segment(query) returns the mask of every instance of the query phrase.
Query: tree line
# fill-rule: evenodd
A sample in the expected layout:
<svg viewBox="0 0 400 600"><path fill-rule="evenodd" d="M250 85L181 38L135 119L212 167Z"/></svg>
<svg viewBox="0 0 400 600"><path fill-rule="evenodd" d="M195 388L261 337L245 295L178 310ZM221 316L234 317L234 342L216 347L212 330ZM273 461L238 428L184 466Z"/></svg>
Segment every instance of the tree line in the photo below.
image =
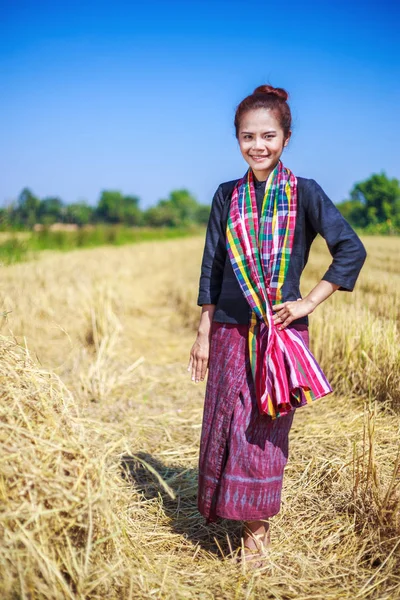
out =
<svg viewBox="0 0 400 600"><path fill-rule="evenodd" d="M32 228L36 224L50 225L57 222L66 223L74 223L80 226L99 223L120 224L131 226L166 227L184 227L191 224L207 224L211 206L201 204L185 189L172 191L167 199L160 200L157 205L143 210L139 206L139 198L132 195L124 195L120 191L102 190L97 206L92 206L83 201L66 205L59 197L48 197L40 200L29 188L24 188L15 202L0 210L0 223L2 228ZM354 185L350 193L350 198L336 205L352 226L372 232L389 233L400 233L400 182L394 178L390 179L382 172Z"/></svg>
<svg viewBox="0 0 400 600"><path fill-rule="evenodd" d="M36 224L51 225L55 223L76 224L80 226L92 224L123 224L128 226L167 227L182 227L192 224L206 224L209 216L210 206L201 204L185 189L175 190L170 193L169 198L160 200L157 205L144 210L140 209L138 197L131 195L124 195L120 191L108 190L102 191L97 205L93 207L84 201L68 204L64 203L59 197L48 197L40 199L28 188L24 188L16 200L0 210L0 222L3 228L33 228Z"/></svg>
<svg viewBox="0 0 400 600"><path fill-rule="evenodd" d="M379 174L374 174L364 181L355 184L350 193L350 199L337 204L338 208L346 219L354 226L366 230L377 231L381 233L400 233L400 182L395 178L389 179L386 174L383 172Z"/></svg>

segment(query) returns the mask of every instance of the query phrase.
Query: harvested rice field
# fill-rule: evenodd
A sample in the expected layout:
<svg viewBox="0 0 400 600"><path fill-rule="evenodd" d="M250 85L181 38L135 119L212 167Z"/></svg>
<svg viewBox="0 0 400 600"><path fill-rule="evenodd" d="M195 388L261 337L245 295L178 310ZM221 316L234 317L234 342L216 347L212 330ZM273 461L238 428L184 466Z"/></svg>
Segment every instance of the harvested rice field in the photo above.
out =
<svg viewBox="0 0 400 600"><path fill-rule="evenodd" d="M2 268L0 350L0 596L2 600L166 599L393 600L400 597L400 238L363 237L368 256L353 293L337 292L310 315L310 345L336 393L297 411L291 431L289 461L285 472L282 511L271 520L272 550L261 569L235 563L231 552L239 543L240 523L224 521L207 527L196 508L198 446L206 381L192 383L187 366L201 310L196 304L204 235L190 238L148 242L122 247L103 247L66 253L44 252L38 260ZM315 241L301 285L305 293L320 280L331 260L322 239Z"/></svg>

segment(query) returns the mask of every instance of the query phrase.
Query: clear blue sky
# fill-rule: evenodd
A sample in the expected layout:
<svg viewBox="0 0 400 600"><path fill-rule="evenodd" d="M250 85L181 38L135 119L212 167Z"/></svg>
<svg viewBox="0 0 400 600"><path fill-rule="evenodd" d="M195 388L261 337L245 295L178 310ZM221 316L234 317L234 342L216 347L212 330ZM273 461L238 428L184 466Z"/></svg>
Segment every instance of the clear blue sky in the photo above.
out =
<svg viewBox="0 0 400 600"><path fill-rule="evenodd" d="M383 170L391 177L400 177L400 88L399 3L388 0L355 2L266 2L242 0L128 1L0 1L1 14L0 35L0 203L15 198L26 185L39 196L58 195L67 203L86 198L91 203L97 202L101 189L115 189L140 196L142 209L167 196L172 189L187 187L201 203L209 203L218 183L242 176L247 167L241 156L234 135L233 122L235 106L258 85L268 83L288 89L294 122L292 139L282 158L295 174L316 179L335 202L345 199L354 183Z"/></svg>

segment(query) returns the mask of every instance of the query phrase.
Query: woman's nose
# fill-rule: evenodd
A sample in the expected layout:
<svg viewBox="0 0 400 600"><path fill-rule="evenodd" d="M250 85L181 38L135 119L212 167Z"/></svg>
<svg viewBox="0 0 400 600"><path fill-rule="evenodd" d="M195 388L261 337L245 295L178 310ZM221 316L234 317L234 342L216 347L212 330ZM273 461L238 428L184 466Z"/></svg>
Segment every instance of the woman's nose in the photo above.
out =
<svg viewBox="0 0 400 600"><path fill-rule="evenodd" d="M260 148L260 149L264 147L263 140L261 137L257 137L255 138L254 139L254 147L258 149Z"/></svg>

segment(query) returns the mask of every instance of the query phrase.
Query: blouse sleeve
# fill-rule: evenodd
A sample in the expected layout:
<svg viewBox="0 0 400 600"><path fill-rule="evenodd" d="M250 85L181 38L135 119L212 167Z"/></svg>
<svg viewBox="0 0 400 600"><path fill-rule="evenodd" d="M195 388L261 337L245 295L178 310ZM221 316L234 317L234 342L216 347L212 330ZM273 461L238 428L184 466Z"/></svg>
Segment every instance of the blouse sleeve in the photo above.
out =
<svg viewBox="0 0 400 600"><path fill-rule="evenodd" d="M220 293L226 256L225 234L222 224L222 214L224 203L224 194L220 185L214 195L207 227L201 269L197 305L210 304L217 304Z"/></svg>
<svg viewBox="0 0 400 600"><path fill-rule="evenodd" d="M347 291L352 291L367 255L365 248L358 236L334 204L315 180L310 178L306 204L307 216L314 230L322 236L325 240L333 260L322 279L340 286L338 290Z"/></svg>

